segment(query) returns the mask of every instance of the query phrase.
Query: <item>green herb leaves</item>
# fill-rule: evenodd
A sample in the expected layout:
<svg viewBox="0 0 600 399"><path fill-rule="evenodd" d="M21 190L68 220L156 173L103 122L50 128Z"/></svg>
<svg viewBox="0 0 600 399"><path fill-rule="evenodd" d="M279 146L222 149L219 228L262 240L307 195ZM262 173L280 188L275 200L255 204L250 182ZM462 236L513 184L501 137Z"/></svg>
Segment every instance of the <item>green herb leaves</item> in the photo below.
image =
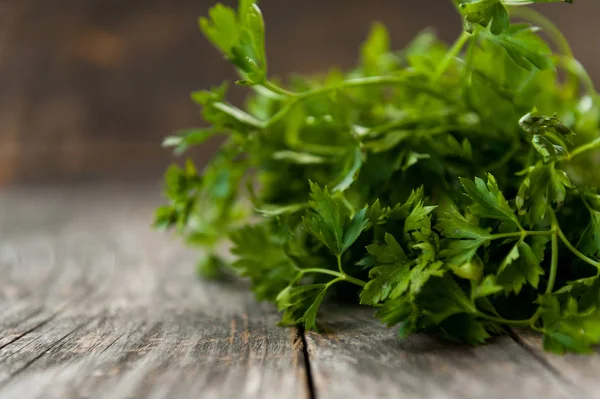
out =
<svg viewBox="0 0 600 399"><path fill-rule="evenodd" d="M488 35L489 40L503 48L517 65L527 70L532 70L534 67L542 70L553 68L554 66L550 58L551 52L549 48L541 38L535 34L538 30L537 28L522 24L520 25L513 25L499 34Z"/></svg>
<svg viewBox="0 0 600 399"><path fill-rule="evenodd" d="M454 0L460 12L465 17L465 29L468 31L473 31L473 25L477 24L483 27L489 27L491 32L495 35L499 35L510 28L510 17L506 7L510 6L527 5L533 3L544 3L561 2L572 3L572 0Z"/></svg>
<svg viewBox="0 0 600 399"><path fill-rule="evenodd" d="M473 30L472 24L477 24L487 28L489 24L491 32L495 35L499 35L510 26L510 17L503 3L499 0L454 0L458 5L458 9L465 18L465 28L468 32Z"/></svg>
<svg viewBox="0 0 600 399"><path fill-rule="evenodd" d="M245 83L249 84L262 83L266 75L266 59L264 41L265 31L263 18L260 10L253 0L241 0L239 6L238 14L232 9L219 3L209 11L209 18L199 18L199 24L204 34L246 77Z"/></svg>
<svg viewBox="0 0 600 399"><path fill-rule="evenodd" d="M509 206L503 194L498 187L496 180L493 175L489 174L487 184L481 178L475 178L474 182L464 179L460 179L467 195L474 203L468 208L475 217L495 219L507 222L513 223L517 226L520 226L518 220L512 209Z"/></svg>
<svg viewBox="0 0 600 399"><path fill-rule="evenodd" d="M296 76L285 85L267 74L263 16L254 0L241 0L237 10L218 4L199 23L204 34L236 68L241 86L252 86L246 107L239 108L226 101L228 84L191 94L201 108L207 128L183 130L163 142L179 155L215 136L226 137L216 155L201 172L191 163L170 167L165 175L165 194L170 202L157 210L155 226L178 231L189 244L206 248L198 269L205 276L219 276L223 270L249 279L256 298L276 303L283 325L302 324L308 329L318 329L320 308L331 296L378 308L375 317L388 326L400 325L399 338L423 331L468 344L479 344L515 325L543 333L545 349L558 353L570 351L587 353L600 339L600 175L596 159L600 148L600 101L588 77L558 33L562 55L556 56L539 34L540 28L527 24L510 24L511 7L555 0L453 0L465 21L465 30L450 48L428 31L418 36L404 51L393 51L387 30L376 22L360 50L360 64L349 72L334 70L320 76ZM233 243L234 262L224 262L217 248L222 238ZM558 31L531 10L518 16L533 15L554 39ZM561 81L557 69L567 68L568 78ZM589 92L580 98L581 86Z"/></svg>
<svg viewBox="0 0 600 399"><path fill-rule="evenodd" d="M311 197L310 204L313 210L303 220L303 224L304 228L322 243L328 247L334 256L340 256L353 244L361 233L366 228L368 220L366 218L367 207L355 213L351 219L348 217L348 213L346 209L341 207L339 203L332 197L326 188L322 189L315 184L311 182Z"/></svg>
<svg viewBox="0 0 600 399"><path fill-rule="evenodd" d="M534 288L538 288L540 277L546 272L540 267L540 262L529 245L523 241L519 241L510 251L501 264L498 271L498 284L503 285L508 292L512 291L518 294L525 283L529 283Z"/></svg>

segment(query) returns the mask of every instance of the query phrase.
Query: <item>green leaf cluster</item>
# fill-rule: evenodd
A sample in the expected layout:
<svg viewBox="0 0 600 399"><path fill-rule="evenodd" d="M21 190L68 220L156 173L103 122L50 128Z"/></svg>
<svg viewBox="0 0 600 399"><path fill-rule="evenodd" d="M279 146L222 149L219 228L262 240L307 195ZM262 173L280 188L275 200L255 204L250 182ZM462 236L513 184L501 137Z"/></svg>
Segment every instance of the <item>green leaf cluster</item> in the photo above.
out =
<svg viewBox="0 0 600 399"><path fill-rule="evenodd" d="M556 1L486 0L454 0L466 29L450 47L426 30L400 51L393 50L386 27L376 23L360 50L360 63L350 71L333 70L317 76L295 76L284 84L267 73L264 20L255 0L241 0L237 10L218 4L199 22L202 31L239 74L238 83L251 91L243 108L227 102L228 83L192 94L208 127L181 131L163 142L180 154L212 137L224 136L223 144L209 164L199 172L190 160L184 167L170 166L165 176L165 193L170 202L157 210L155 226L178 231L189 244L202 246L206 251L198 270L211 277L223 270L248 278L258 299L274 302L282 315L282 324L302 324L308 329L318 329L319 307L328 300L347 301L373 307L380 322L399 327L401 337L426 331L460 343L479 344L514 327L526 327L543 334L545 349L555 352L589 352L600 340L600 105L598 93L582 66L575 60L562 34L549 20L522 5ZM217 248L222 239L232 243L233 262L223 261Z"/></svg>

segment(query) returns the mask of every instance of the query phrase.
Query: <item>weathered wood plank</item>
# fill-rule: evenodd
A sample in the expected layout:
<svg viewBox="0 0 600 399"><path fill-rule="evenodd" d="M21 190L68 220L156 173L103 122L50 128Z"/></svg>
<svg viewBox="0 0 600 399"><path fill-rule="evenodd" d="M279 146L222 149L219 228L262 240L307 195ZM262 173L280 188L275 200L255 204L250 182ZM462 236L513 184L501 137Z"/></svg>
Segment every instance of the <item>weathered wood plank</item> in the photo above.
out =
<svg viewBox="0 0 600 399"><path fill-rule="evenodd" d="M564 379L579 387L591 398L600 398L600 380L598 377L600 374L600 357L598 354L586 356L571 354L560 356L548 353L543 350L542 336L529 331L518 330L517 334L520 343L542 362L546 364Z"/></svg>
<svg viewBox="0 0 600 399"><path fill-rule="evenodd" d="M556 375L510 337L498 338L488 345L474 348L462 345L452 345L428 336L414 336L402 342L397 341L397 330L384 328L372 317L372 311L361 309L330 312L323 316L327 334L307 333L306 338L314 385L319 398L448 398L475 399L482 398L497 399L554 398L583 398L588 397L576 386Z"/></svg>
<svg viewBox="0 0 600 399"><path fill-rule="evenodd" d="M0 336L0 350L12 343L31 331L40 327L51 319L53 315L45 309L22 302L8 303L1 309L0 318L0 331L2 331L2 336ZM0 357L3 355L0 352Z"/></svg>
<svg viewBox="0 0 600 399"><path fill-rule="evenodd" d="M198 281L193 275L194 251L184 249L164 235L151 230L152 211L157 202L156 190L100 188L94 190L76 189L51 189L11 190L0 193L0 276L0 329L0 397L33 398L103 397L114 398L279 397L283 391L286 397L304 397L308 395L301 340L296 330L275 327L277 317L272 308L255 303L244 284L236 283L210 283Z"/></svg>

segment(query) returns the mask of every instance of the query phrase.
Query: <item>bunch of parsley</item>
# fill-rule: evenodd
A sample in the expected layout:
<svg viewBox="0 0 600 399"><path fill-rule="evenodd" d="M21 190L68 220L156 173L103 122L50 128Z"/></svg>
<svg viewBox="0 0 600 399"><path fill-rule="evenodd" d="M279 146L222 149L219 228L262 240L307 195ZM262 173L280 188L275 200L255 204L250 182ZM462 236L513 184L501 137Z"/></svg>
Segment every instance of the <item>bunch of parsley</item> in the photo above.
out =
<svg viewBox="0 0 600 399"><path fill-rule="evenodd" d="M386 29L376 23L360 52L360 65L345 74L337 69L321 76L292 77L286 87L268 75L263 18L255 0L241 0L237 10L218 4L199 23L205 35L235 67L241 78L237 83L252 91L243 110L226 101L227 83L192 95L209 127L184 131L164 142L180 154L214 136L224 136L224 142L208 166L200 174L190 160L184 168L173 166L166 172L166 193L171 203L157 210L156 226L176 229L190 243L209 248L199 267L205 276L229 269L250 279L257 299L275 302L282 315L282 324L302 324L308 329L317 329L316 317L325 297L354 301L377 308L375 317L390 326L400 324L400 337L426 331L454 340L476 345L513 327L525 327L543 333L546 350L588 352L600 341L600 180L598 157L600 146L600 102L592 82L573 55L562 33L540 14L521 5L560 0L454 0L466 27L454 45L449 48L431 33L422 33L402 51L392 51ZM224 262L216 248L223 238L233 243L234 263ZM511 23L512 18L527 21L523 24ZM548 37L555 51L541 36Z"/></svg>

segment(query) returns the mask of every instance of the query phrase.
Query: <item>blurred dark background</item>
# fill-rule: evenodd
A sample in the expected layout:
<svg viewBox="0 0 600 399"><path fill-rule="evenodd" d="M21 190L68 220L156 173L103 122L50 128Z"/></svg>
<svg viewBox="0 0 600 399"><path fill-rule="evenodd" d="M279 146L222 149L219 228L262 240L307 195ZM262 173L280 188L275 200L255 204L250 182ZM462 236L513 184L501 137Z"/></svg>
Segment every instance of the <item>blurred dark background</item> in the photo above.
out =
<svg viewBox="0 0 600 399"><path fill-rule="evenodd" d="M1 0L0 5L0 184L66 181L89 181L158 179L166 165L174 158L159 145L163 137L177 129L201 125L198 109L189 99L189 92L235 78L234 71L205 40L197 28L197 17L205 14L215 0ZM310 73L333 67L351 67L356 60L359 46L373 21L382 21L390 29L394 47L401 47L423 28L433 26L445 41L451 41L460 32L461 23L449 0L262 0L261 5L267 24L267 43L271 74L284 76L291 72ZM600 1L582 0L573 5L553 4L538 7L553 19L570 40L575 53L597 81L600 77L600 60L598 48ZM210 156L214 143L193 154L200 164ZM236 1L223 1L234 6Z"/></svg>

